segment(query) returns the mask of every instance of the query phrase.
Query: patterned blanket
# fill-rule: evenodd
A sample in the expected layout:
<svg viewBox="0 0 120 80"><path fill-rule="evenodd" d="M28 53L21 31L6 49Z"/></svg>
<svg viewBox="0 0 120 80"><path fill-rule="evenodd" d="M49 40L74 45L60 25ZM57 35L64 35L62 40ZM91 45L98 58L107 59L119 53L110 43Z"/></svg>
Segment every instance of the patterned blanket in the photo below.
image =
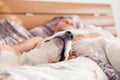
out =
<svg viewBox="0 0 120 80"><path fill-rule="evenodd" d="M23 27L22 26L18 24L14 21L8 18L6 18L0 21L0 41L4 44L11 44L9 45L14 44L16 44L30 38L34 36L33 35Z"/></svg>

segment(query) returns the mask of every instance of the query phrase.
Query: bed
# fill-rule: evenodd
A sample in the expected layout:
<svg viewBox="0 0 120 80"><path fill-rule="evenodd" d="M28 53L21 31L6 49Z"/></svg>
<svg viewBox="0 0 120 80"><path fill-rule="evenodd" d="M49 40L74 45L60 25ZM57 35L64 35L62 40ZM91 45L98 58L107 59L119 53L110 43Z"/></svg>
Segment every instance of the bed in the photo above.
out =
<svg viewBox="0 0 120 80"><path fill-rule="evenodd" d="M15 21L8 20L10 19L4 20L1 23L1 24L7 21L7 24L10 24L10 27L13 26L12 30L14 29L16 30L10 37L14 34L14 35L18 35L19 33L19 36L14 38L20 40L19 43L20 42L26 39L33 37L32 35L27 32L27 30L30 30L37 27L43 25L51 20L55 17L57 17L63 15L75 15L79 16L85 25L87 25L91 26L90 31L90 32L94 30L99 31L101 32L101 28L103 31L103 29L109 31L115 36L117 36L116 33L114 25L114 19L113 19L111 6L108 4L98 4L78 3L65 3L51 2L37 1L17 0L19 1L13 0L14 1L6 0L1 0L0 3L0 18L1 20L6 17L11 19ZM108 79L103 72L98 66L98 65L94 63L89 59L82 57L75 59L61 62L57 63L43 64L35 66L23 66L6 69L6 70L0 73L0 79L7 80L32 80L51 80L64 80L68 79L73 80L108 80ZM19 29L23 31L20 31L16 28L20 27ZM10 28L5 28L5 30L8 30ZM17 43L17 41L14 41L14 44ZM98 74L99 74L99 76L95 75ZM92 66L88 66L91 65L92 63ZM24 33L21 32L25 31L24 32ZM15 33L18 32L18 34ZM88 30L87 28L86 31ZM8 43L10 42L9 40ZM113 30L114 28L114 32ZM22 39L21 37L22 35Z"/></svg>

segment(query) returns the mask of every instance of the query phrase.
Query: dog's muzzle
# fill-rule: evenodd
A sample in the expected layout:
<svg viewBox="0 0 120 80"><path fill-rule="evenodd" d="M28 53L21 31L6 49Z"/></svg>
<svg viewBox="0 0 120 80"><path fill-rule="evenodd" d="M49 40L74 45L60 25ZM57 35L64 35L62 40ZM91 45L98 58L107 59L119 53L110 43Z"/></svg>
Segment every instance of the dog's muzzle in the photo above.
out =
<svg viewBox="0 0 120 80"><path fill-rule="evenodd" d="M67 51L68 45L67 47L68 43L68 42L66 41L71 40L73 39L73 35L72 32L68 31L66 31L63 35L58 37L59 38L61 38L62 39L64 43L63 48L61 54L60 60L58 61L64 61L69 53L69 51ZM69 49L68 48L68 50L69 50Z"/></svg>
<svg viewBox="0 0 120 80"><path fill-rule="evenodd" d="M67 30L64 34L56 36L55 38L60 38L61 39L65 42L68 40L73 40L73 36L72 32L68 31Z"/></svg>
<svg viewBox="0 0 120 80"><path fill-rule="evenodd" d="M66 31L65 35L67 39L68 38L70 40L74 39L73 38L73 34L69 31Z"/></svg>

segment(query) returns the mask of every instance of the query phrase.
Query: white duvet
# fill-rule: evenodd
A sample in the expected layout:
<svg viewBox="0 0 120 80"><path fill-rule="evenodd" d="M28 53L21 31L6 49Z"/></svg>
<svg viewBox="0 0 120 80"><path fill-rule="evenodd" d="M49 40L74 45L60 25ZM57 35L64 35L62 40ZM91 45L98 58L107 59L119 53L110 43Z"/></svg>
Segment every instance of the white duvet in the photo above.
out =
<svg viewBox="0 0 120 80"><path fill-rule="evenodd" d="M108 80L104 73L98 66L98 65L89 59L84 57L80 57L75 59L70 60L57 63L47 64L40 65L36 66L25 66L8 69L7 68L6 72L3 72L0 76L3 80L10 80L8 79L13 80Z"/></svg>
<svg viewBox="0 0 120 80"><path fill-rule="evenodd" d="M87 39L81 40L77 42L73 45L74 51L75 51L80 54L77 54L77 56L86 56L84 55L93 56L91 55L99 56L99 57L102 61L109 62L110 62L115 69L116 69L119 74L120 74L120 40L116 38L95 38L93 39Z"/></svg>

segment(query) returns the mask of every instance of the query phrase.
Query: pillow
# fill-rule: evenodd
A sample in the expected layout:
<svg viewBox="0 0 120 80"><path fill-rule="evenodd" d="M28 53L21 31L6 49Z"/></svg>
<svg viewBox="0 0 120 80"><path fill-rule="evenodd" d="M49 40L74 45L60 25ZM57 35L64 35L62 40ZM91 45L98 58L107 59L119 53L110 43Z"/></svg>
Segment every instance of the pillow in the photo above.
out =
<svg viewBox="0 0 120 80"><path fill-rule="evenodd" d="M30 29L29 32L34 36L39 36L43 38L45 38L54 34L54 32L49 28L44 25L45 26L40 26Z"/></svg>
<svg viewBox="0 0 120 80"><path fill-rule="evenodd" d="M20 42L30 38L33 37L31 33L25 29L25 28L18 24L14 21L8 18L4 18L4 19L0 21L0 40L1 40L3 44L9 44L7 45L12 44L16 44Z"/></svg>

